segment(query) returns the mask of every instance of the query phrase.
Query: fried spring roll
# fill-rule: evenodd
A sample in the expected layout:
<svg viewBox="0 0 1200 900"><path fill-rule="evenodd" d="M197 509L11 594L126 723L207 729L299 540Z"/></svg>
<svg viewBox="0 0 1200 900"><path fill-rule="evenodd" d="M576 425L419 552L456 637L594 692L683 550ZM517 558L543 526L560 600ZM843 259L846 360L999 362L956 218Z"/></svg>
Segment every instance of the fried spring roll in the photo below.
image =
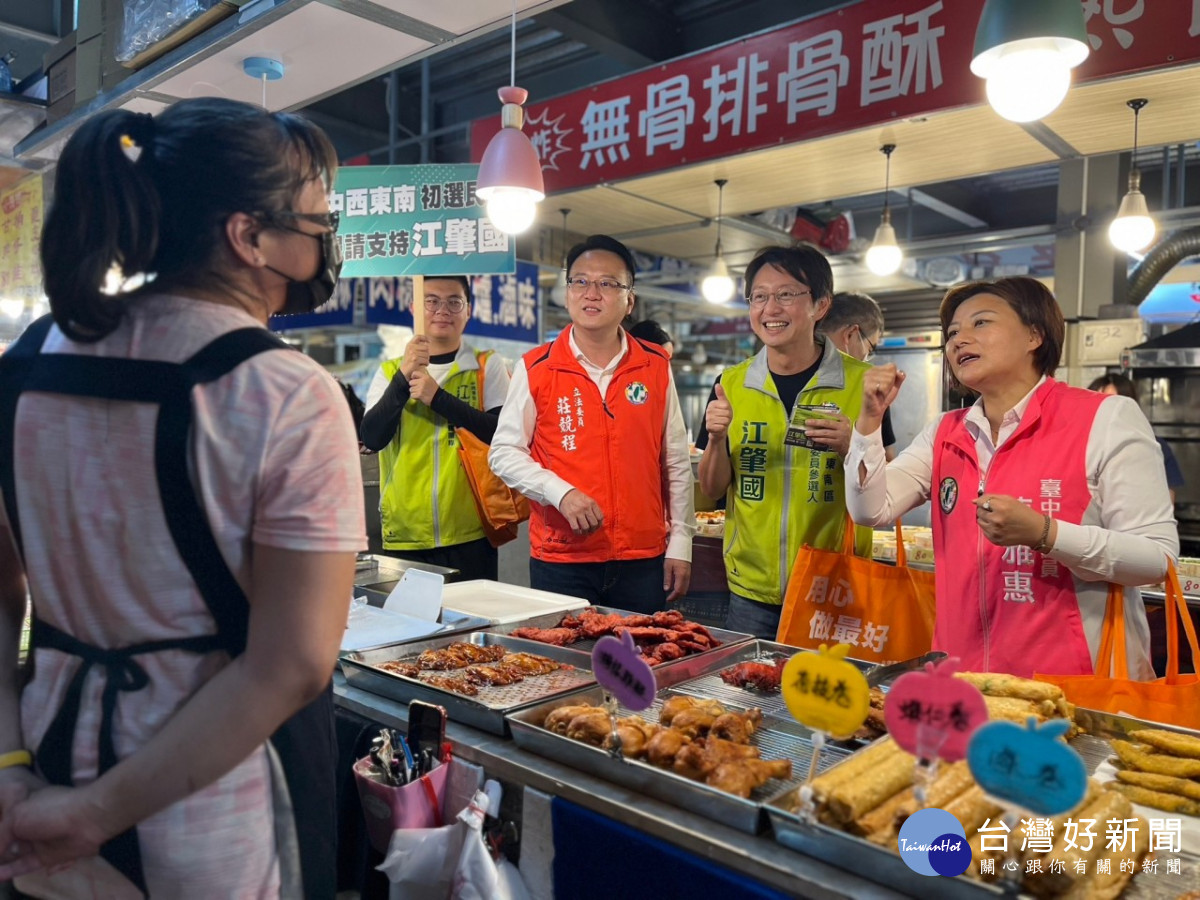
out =
<svg viewBox="0 0 1200 900"><path fill-rule="evenodd" d="M1132 770L1121 769L1117 771L1117 778L1123 782L1152 790L1181 796L1194 801L1200 801L1200 783L1189 779Z"/></svg>
<svg viewBox="0 0 1200 900"><path fill-rule="evenodd" d="M1144 729L1131 732L1130 737L1136 740L1177 757L1185 757L1193 759L1200 759L1200 737L1182 734L1170 731L1157 729Z"/></svg>
<svg viewBox="0 0 1200 900"><path fill-rule="evenodd" d="M1077 840L1075 847L1066 850L1066 834L1057 829L1053 853L1044 855L1042 861L1042 874L1026 878L1024 886L1030 893L1040 897L1055 897L1074 888L1077 883L1087 878L1076 870L1076 861L1083 861L1086 872L1094 872L1094 863L1105 851L1105 823L1110 819L1123 819L1132 817L1132 808L1127 798L1115 792L1103 790L1098 792L1094 799L1068 818L1079 820L1090 819L1096 821L1091 829L1095 834L1088 850L1082 849ZM1050 872L1051 863L1055 860L1062 860L1062 872Z"/></svg>
<svg viewBox="0 0 1200 900"><path fill-rule="evenodd" d="M999 673L983 673L957 672L954 676L972 684L980 690L985 696L1017 698L1034 701L1056 701L1063 697L1063 692L1058 686L1051 684Z"/></svg>
<svg viewBox="0 0 1200 900"><path fill-rule="evenodd" d="M1189 800L1176 794L1152 790L1147 788L1125 783L1112 783L1108 788L1126 796L1134 803L1170 812L1193 816L1200 816L1200 802Z"/></svg>
<svg viewBox="0 0 1200 900"><path fill-rule="evenodd" d="M885 757L883 761L855 778L836 785L828 792L826 807L834 820L843 826L881 804L913 783L914 757L901 750Z"/></svg>
<svg viewBox="0 0 1200 900"><path fill-rule="evenodd" d="M1124 763L1126 768L1133 768L1143 771L1180 778L1188 778L1200 776L1200 760L1180 758L1166 754L1147 751L1145 746L1114 739L1111 744L1119 759Z"/></svg>
<svg viewBox="0 0 1200 900"><path fill-rule="evenodd" d="M915 785L894 796L884 803L855 820L847 830L860 835L879 835L881 839L869 838L874 842L887 845L894 837L900 824L918 808ZM941 808L971 786L973 781L965 760L942 767L927 791L927 805Z"/></svg>
<svg viewBox="0 0 1200 900"><path fill-rule="evenodd" d="M839 785L855 780L878 765L882 765L889 757L903 752L895 742L889 738L856 753L846 760L813 779L812 785L814 796L819 804L823 802L830 792Z"/></svg>
<svg viewBox="0 0 1200 900"><path fill-rule="evenodd" d="M985 795L982 789L977 785L973 785L945 806L945 810L955 816L964 827L965 833L968 838L975 834L987 819L996 819L1001 813L1001 808Z"/></svg>
<svg viewBox="0 0 1200 900"><path fill-rule="evenodd" d="M1114 900L1121 894L1140 866L1140 862L1149 850L1149 823L1144 819L1137 817L1136 832L1132 835L1131 846L1122 851L1106 851L1100 856L1110 858L1110 873L1097 875L1095 866L1089 864L1089 874L1080 878L1069 891L1061 895L1061 900ZM1125 859L1134 859L1134 872L1121 872L1121 862Z"/></svg>

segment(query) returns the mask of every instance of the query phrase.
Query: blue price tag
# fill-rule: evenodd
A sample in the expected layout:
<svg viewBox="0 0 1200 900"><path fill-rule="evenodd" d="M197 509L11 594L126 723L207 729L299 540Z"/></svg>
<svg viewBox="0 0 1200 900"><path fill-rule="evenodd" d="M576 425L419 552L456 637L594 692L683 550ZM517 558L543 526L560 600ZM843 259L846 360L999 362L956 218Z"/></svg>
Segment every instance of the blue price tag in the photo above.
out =
<svg viewBox="0 0 1200 900"><path fill-rule="evenodd" d="M651 667L646 663L637 650L627 631L622 633L620 640L611 636L602 637L597 643L592 653L593 671L599 684L612 693L623 706L634 711L647 709L653 704L656 691L656 682Z"/></svg>
<svg viewBox="0 0 1200 900"><path fill-rule="evenodd" d="M1078 753L1060 738L1071 726L1067 720L1053 719L1039 726L1035 717L1030 717L1025 726L1006 721L992 721L982 725L974 732L967 750L967 762L972 775L986 793L1042 816L1057 816L1074 810L1084 799L1087 783L1086 768Z"/></svg>

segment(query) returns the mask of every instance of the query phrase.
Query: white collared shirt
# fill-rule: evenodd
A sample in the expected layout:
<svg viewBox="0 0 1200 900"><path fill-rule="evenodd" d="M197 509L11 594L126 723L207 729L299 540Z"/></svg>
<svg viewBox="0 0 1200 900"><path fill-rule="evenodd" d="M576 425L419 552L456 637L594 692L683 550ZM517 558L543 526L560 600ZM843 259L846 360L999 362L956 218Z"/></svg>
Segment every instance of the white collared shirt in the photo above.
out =
<svg viewBox="0 0 1200 900"><path fill-rule="evenodd" d="M536 412L529 389L527 370L523 358L514 367L507 395L491 445L489 463L494 472L511 487L534 501L559 508L563 498L575 486L533 460L530 450L535 428ZM695 529L694 495L688 436L673 379L673 373L669 373L669 394L663 426L663 447L660 462L667 491L667 515L670 529L665 557L691 562L692 540ZM573 355L604 397L617 367L628 351L628 340L622 327L620 331L621 350L606 366L601 367L587 359L574 340L573 329L567 338Z"/></svg>

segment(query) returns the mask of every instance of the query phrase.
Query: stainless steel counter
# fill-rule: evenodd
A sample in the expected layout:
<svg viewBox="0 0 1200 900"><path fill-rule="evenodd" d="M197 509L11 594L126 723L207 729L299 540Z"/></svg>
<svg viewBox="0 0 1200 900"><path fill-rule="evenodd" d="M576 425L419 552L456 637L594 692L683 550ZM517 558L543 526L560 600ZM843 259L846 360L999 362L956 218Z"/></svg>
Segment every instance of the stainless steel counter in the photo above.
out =
<svg viewBox="0 0 1200 900"><path fill-rule="evenodd" d="M450 723L446 732L457 756L483 766L489 776L511 784L528 786L572 802L783 891L811 898L866 898L886 900L906 896L881 887L818 860L784 848L767 833L752 837L713 821L647 797L520 748L514 742L462 725ZM349 686L339 672L334 677L335 700L342 709L390 727L407 727L407 706Z"/></svg>
<svg viewBox="0 0 1200 900"><path fill-rule="evenodd" d="M1165 595L1164 591L1154 588L1147 588L1143 587L1141 590L1143 601L1153 605L1162 606L1165 602ZM1186 604L1192 611L1200 611L1200 595L1189 594L1184 593L1184 599Z"/></svg>

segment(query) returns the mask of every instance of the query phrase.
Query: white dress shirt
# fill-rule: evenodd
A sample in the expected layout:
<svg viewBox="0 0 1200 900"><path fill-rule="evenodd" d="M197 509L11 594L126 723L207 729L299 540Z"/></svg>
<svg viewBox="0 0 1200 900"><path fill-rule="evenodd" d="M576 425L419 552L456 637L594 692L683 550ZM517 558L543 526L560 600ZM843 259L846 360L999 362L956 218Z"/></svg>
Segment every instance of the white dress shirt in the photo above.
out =
<svg viewBox="0 0 1200 900"><path fill-rule="evenodd" d="M530 450L535 428L536 412L529 389L527 370L523 359L514 367L507 395L491 445L489 463L494 472L511 487L534 501L560 509L561 500L574 486L533 459ZM667 491L667 513L670 529L665 557L690 562L695 524L693 481L689 450L689 441L672 375L669 381L669 394L663 426L663 441L660 462ZM572 354L604 396L618 366L628 351L627 339L623 327L620 331L620 351L606 366L595 365L580 349L572 333L567 337Z"/></svg>

